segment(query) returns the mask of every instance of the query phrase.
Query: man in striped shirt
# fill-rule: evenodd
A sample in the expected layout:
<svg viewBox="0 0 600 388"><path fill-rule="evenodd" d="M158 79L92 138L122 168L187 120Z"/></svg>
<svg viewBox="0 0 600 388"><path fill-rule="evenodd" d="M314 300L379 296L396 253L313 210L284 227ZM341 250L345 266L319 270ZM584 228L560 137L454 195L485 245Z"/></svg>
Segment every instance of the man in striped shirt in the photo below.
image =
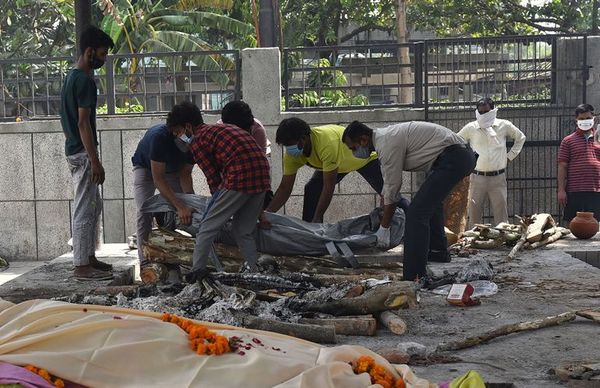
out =
<svg viewBox="0 0 600 388"><path fill-rule="evenodd" d="M575 217L577 211L593 212L596 219L600 219L600 144L596 138L594 107L588 104L580 104L575 111L577 130L563 139L559 148L558 163L558 197L560 205L565 206L563 216L564 220L568 222Z"/></svg>
<svg viewBox="0 0 600 388"><path fill-rule="evenodd" d="M253 235L257 225L257 221L262 212L265 193L270 190L270 169L268 161L263 150L247 130L228 124L203 124L196 128L191 144L191 150L195 161L203 171L213 197L197 234L193 257L192 273L186 279L192 283L206 270L207 260L212 244L225 224L233 217L232 223L233 235L245 261L245 268L253 272L258 272L257 262L258 256L255 240ZM250 109L238 112L248 116L248 122L254 122Z"/></svg>

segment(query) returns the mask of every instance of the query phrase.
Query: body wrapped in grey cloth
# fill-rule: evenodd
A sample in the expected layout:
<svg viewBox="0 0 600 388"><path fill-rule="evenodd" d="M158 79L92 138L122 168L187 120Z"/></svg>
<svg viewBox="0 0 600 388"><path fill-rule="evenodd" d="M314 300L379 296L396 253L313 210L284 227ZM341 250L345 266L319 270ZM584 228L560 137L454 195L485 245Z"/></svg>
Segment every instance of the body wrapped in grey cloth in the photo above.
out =
<svg viewBox="0 0 600 388"><path fill-rule="evenodd" d="M257 248L260 252L273 255L285 255L289 256L298 255L314 256L333 255L332 247L336 247L344 257L353 254L345 250L348 248L353 251L358 252L363 249L376 247L376 238L375 233L378 229L381 215L381 209L375 209L369 214L342 220L332 224L306 222L298 218L286 215L271 213L267 213L267 217L273 227L267 230L257 228L255 236ZM176 194L179 198L192 208L196 210L193 214L192 224L182 229L193 235L198 230L210 198L193 194ZM147 200L140 211L147 213L175 212L174 208L161 195L156 195ZM395 213L391 225L391 248L400 244L404 234L405 220L404 212L398 208ZM229 245L235 246L235 241L232 235L230 222L227 222L216 241Z"/></svg>

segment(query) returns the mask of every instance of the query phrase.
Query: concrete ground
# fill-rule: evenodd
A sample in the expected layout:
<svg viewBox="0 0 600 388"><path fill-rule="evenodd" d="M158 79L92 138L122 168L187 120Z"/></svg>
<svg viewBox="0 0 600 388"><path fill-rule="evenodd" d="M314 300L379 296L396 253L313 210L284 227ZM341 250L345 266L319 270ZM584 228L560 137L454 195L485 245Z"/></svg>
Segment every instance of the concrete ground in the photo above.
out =
<svg viewBox="0 0 600 388"><path fill-rule="evenodd" d="M0 285L4 284L38 267L47 263L43 261L18 261L14 262L10 262L10 266L0 272Z"/></svg>
<svg viewBox="0 0 600 388"><path fill-rule="evenodd" d="M429 352L433 352L438 344L480 334L508 324L538 319L548 316L585 308L600 308L600 270L587 262L600 266L600 234L592 240L582 241L571 239L560 240L549 248L521 252L513 262L504 262L508 251L485 251L469 258L454 258L451 264L431 264L432 271L439 274L446 270L452 272L462 268L475 258L484 257L492 263L497 273L494 281L500 286L497 294L482 299L482 305L474 307L458 307L447 304L445 297L426 292L420 293L420 306L416 309L399 311L409 326L407 334L398 337L385 330L379 330L377 337L361 337L339 336L339 343L361 345L376 351L410 341L424 344ZM433 382L448 381L472 369L481 373L487 382L512 383L517 387L545 387L564 386L548 371L564 363L587 362L600 362L600 324L579 317L575 321L558 326L500 337L485 344L446 354L461 358L462 362L432 364L425 366L412 366L416 374ZM0 286L0 296L16 302L31 297L52 297L61 293L65 295L75 292L84 292L110 282L78 283L69 278L71 256L67 253L43 267L38 267L23 276ZM98 258L114 263L120 273L126 273L129 281L138 255L124 244L110 244L104 246ZM14 262L2 276L11 276L36 264ZM600 381L595 381L577 387L600 387Z"/></svg>
<svg viewBox="0 0 600 388"><path fill-rule="evenodd" d="M395 346L401 342L413 341L425 345L429 352L434 351L438 344L458 340L485 333L503 325L538 319L570 311L587 308L600 308L600 269L573 257L565 252L576 252L580 256L593 258L600 254L600 239L598 234L595 239L584 242L573 239L561 240L550 248L521 252L513 262L503 263L508 251L482 252L470 258L455 258L452 263L430 265L434 272L440 273L444 270L455 271L467 264L474 257L485 257L491 262L498 273L495 279L500 291L495 295L483 298L480 306L470 307L449 306L444 297L430 293L421 293L419 309L400 311L408 326L408 333L399 337L384 330L379 331L377 337L342 337L342 343L362 345L375 351ZM578 317L575 321L558 326L499 337L485 344L447 354L460 357L465 362L413 367L416 374L433 382L448 381L472 369L477 370L488 382L503 383L513 383L517 387L544 387L565 386L548 371L564 363L589 362L600 362L600 324ZM600 387L600 381L593 381L577 387Z"/></svg>

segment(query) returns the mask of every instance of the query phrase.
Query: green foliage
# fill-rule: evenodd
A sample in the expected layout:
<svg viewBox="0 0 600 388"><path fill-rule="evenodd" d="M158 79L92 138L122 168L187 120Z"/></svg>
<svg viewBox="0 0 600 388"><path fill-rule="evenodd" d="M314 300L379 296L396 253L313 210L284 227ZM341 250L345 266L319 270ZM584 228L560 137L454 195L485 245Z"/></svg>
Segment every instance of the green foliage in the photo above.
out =
<svg viewBox="0 0 600 388"><path fill-rule="evenodd" d="M74 40L75 21L73 0L16 0L2 2L2 12L0 12L0 58L17 58L56 56L70 55Z"/></svg>
<svg viewBox="0 0 600 388"><path fill-rule="evenodd" d="M336 90L335 87L347 86L347 79L343 72L332 68L328 59L321 59L311 65L316 68L308 74L307 81L307 87L312 90L290 96L290 106L310 107L321 106L345 106L368 105L368 98L362 94L354 95L350 95L343 90Z"/></svg>
<svg viewBox="0 0 600 388"><path fill-rule="evenodd" d="M120 114L141 113L145 111L144 106L140 104L136 103L131 104L128 102L124 102L122 106L115 106L115 114ZM96 110L97 114L108 114L108 109L106 104L98 106Z"/></svg>

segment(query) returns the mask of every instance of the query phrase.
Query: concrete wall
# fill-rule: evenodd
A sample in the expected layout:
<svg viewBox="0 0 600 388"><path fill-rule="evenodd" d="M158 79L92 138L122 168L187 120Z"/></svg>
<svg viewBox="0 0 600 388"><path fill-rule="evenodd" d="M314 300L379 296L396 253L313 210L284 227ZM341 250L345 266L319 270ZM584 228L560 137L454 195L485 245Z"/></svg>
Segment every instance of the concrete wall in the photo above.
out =
<svg viewBox="0 0 600 388"><path fill-rule="evenodd" d="M67 242L70 236L72 185L63 150L64 138L59 121L30 121L19 123L0 123L0 256L10 260L45 260L67 252ZM279 122L284 118L294 116L302 118L312 125L335 123L345 124L357 119L376 127L401 121L426 119L424 110L392 109L293 113L280 112L280 62L278 49L244 49L242 56L243 95L256 115L266 126L270 140L274 143L275 131ZM104 242L123 242L135 230L135 209L132 197L132 168L130 159L146 128L165 120L163 116L125 117L99 118L98 125L101 153L106 172L106 181L103 187L104 204L103 223ZM352 172L338 186L333 201L325 216L326 222L368 212L377 204L377 196L358 174ZM564 135L571 113L552 110L536 111L526 110L501 112L500 117L511 119L524 130L530 140L547 136L555 140ZM555 149L530 147L519 157L519 162L509 167L509 177L525 178L543 168L549 183L556 175ZM300 170L292 197L283 211L294 216L301 215L303 186L313 171L306 167ZM431 113L429 119L457 130L474 116L473 111L452 113ZM272 149L272 180L274 189L278 186L282 174L281 148L274 145ZM543 207L556 190L550 186L546 188L523 187L528 190L539 190L539 202L526 204L529 210ZM209 194L201 171L195 169L195 185L197 194ZM416 178L407 172L403 191L408 194L416 189ZM509 202L518 203L517 192L523 196L523 190L513 190ZM215 122L219 117L206 115L205 122ZM515 180L515 185L525 184L526 180ZM522 204L512 206L515 213ZM548 132L546 128L555 128L556 132Z"/></svg>

